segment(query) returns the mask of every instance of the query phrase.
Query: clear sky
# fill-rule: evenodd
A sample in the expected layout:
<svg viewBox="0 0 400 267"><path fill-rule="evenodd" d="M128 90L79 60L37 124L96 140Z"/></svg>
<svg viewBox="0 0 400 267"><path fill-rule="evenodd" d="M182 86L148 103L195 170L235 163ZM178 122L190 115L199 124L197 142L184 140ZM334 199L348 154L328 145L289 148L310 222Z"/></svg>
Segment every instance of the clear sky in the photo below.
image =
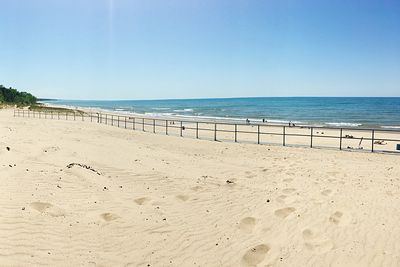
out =
<svg viewBox="0 0 400 267"><path fill-rule="evenodd" d="M0 0L0 84L26 90L40 97L76 99L142 99L265 96L400 96L400 0L394 0L252 0L13 0Z"/></svg>

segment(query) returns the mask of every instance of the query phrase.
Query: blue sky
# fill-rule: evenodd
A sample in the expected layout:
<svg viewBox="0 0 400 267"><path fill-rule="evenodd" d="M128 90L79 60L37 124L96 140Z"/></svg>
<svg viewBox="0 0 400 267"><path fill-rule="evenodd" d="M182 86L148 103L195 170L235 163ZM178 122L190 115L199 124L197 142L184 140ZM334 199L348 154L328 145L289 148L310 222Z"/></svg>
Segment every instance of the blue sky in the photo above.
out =
<svg viewBox="0 0 400 267"><path fill-rule="evenodd" d="M76 99L148 99L257 96L400 96L400 1L379 0L375 1L307 0L152 0L1 0L0 5L0 84L29 91L40 97Z"/></svg>

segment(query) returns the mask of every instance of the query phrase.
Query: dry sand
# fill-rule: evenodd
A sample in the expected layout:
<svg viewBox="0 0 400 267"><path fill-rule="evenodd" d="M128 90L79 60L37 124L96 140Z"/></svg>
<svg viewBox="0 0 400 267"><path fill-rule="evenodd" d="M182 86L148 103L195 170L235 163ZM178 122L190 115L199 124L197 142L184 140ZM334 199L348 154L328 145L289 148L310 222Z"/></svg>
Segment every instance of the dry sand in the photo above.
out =
<svg viewBox="0 0 400 267"><path fill-rule="evenodd" d="M130 131L101 124L76 121L41 120L30 118L12 118L12 110L0 110L0 266L48 265L53 266L400 266L400 260L400 189L400 155L360 153L318 149L216 142Z"/></svg>

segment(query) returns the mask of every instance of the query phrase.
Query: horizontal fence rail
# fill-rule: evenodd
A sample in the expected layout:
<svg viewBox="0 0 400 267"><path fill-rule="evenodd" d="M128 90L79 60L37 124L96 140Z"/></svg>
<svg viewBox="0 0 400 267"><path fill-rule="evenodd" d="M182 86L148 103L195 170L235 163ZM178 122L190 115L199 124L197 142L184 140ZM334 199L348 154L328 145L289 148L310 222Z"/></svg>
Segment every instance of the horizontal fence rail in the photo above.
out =
<svg viewBox="0 0 400 267"><path fill-rule="evenodd" d="M342 150L356 150L376 152L400 152L400 130L379 129L346 128L311 126L277 125L265 124L218 122L209 121L181 120L175 118L153 118L136 116L120 115L96 112L77 112L39 111L20 109L14 109L14 117L22 117L46 119L61 120L84 121L109 125L121 128L154 133L179 136L183 137L190 136L197 139L206 139L216 141L227 141L245 143L268 144L273 144L314 147L335 148ZM192 134L185 134L190 131Z"/></svg>

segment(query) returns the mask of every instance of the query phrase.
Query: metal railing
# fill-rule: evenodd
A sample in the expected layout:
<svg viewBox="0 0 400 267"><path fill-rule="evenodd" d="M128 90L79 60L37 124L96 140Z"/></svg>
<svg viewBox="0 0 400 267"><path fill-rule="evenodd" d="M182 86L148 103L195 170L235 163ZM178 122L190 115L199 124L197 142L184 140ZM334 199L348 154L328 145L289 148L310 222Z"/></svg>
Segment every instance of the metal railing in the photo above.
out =
<svg viewBox="0 0 400 267"><path fill-rule="evenodd" d="M139 116L133 116L94 112L75 112L39 111L20 109L14 109L14 117L21 117L81 121L87 121L109 125L127 129L138 130L146 132L161 133L168 135L173 134L174 129L177 136L188 136L183 132L194 131L192 137L198 139L205 139L217 141L226 141L246 143L267 144L279 144L284 146L291 145L315 147L337 148L341 150L359 150L375 152L400 152L395 146L389 150L376 149L376 145L387 145L389 141L394 145L400 144L400 130L382 129L346 128L330 127L308 126L294 126L263 124L221 122L193 120L180 120L176 118L154 118ZM320 146L316 145L316 141L322 139L337 140L337 143L331 143L327 145ZM351 146L344 145L344 141L359 141L359 145L355 148ZM290 137L303 138L301 142L287 142ZM208 133L207 137L200 138L200 133ZM369 144L367 149L361 146L362 142ZM281 141L272 140L272 137L277 137ZM270 136L266 141L262 141L265 136ZM376 137L379 134L385 134L385 136ZM246 138L239 138L245 134ZM324 132L330 132L326 136ZM304 142L304 139L309 141Z"/></svg>

